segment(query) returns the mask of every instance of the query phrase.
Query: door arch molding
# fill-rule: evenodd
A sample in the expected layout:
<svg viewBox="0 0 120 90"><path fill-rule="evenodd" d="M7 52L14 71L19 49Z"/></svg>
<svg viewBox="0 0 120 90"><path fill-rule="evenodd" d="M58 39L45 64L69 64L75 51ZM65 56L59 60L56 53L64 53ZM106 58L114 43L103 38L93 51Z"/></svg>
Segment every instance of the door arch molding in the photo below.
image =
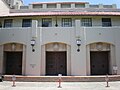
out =
<svg viewBox="0 0 120 90"><path fill-rule="evenodd" d="M67 63L66 64L67 68L66 73L67 75L71 75L71 54L70 56L71 52L70 54L71 49L70 45L64 44L66 43L56 42L52 42L42 45L42 49L41 49L43 53L42 53L41 57L42 55L41 59L42 57L41 62L41 75L46 75L46 52L66 52L66 61Z"/></svg>
<svg viewBox="0 0 120 90"><path fill-rule="evenodd" d="M115 45L111 44L112 43L102 42L97 42L89 44L86 46L87 50L86 56L87 54L86 58L87 56L87 67L86 65L87 71L87 75L91 75L91 67L90 60L91 62L90 57L90 52L109 52L109 56L108 54L109 58L109 63L108 61L109 65L109 68L108 66L109 70L109 74L113 74L114 73L113 70L113 66L117 65L116 64L115 51Z"/></svg>
<svg viewBox="0 0 120 90"><path fill-rule="evenodd" d="M14 55L16 51L16 54L19 53L18 55L21 57L21 61L22 67L20 64L19 67L21 67L21 75L25 75L25 66L26 62L25 64L26 60L25 58L26 52L25 54L26 47L27 46L21 43L11 42L7 43L6 43L2 45L1 45L3 49L2 50L3 54L2 63L2 72L1 70L2 74L5 74L6 73L6 69L5 64L6 64L5 60L8 58L4 56L7 55L8 55L9 57L10 53L14 53Z"/></svg>

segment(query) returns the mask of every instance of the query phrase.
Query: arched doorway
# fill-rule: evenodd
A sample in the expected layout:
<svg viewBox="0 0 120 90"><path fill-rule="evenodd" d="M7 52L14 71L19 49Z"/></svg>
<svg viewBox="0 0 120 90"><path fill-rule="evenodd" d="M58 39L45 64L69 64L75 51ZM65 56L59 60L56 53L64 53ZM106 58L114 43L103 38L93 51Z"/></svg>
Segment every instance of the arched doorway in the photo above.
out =
<svg viewBox="0 0 120 90"><path fill-rule="evenodd" d="M91 62L90 60L91 68L91 75L104 75L109 74L109 56L110 52L108 51L96 51L98 52L94 51L96 52L92 51L90 53L90 58Z"/></svg>
<svg viewBox="0 0 120 90"><path fill-rule="evenodd" d="M7 43L9 44L4 44L4 50L3 48L4 54L3 52L4 58L4 63L3 61L4 67L3 66L4 71L3 69L4 73L4 74L9 75L14 75L12 74L18 75L22 75L22 71L23 67L22 68L23 60L23 45L22 44L14 43Z"/></svg>
<svg viewBox="0 0 120 90"><path fill-rule="evenodd" d="M107 43L105 43L100 42L96 43L90 44L90 71L91 75L103 75L110 74L111 60L111 47L110 49L111 45Z"/></svg>
<svg viewBox="0 0 120 90"><path fill-rule="evenodd" d="M47 50L46 55L46 75L59 75L57 74L67 75L67 64L66 51L54 52L49 51L49 53Z"/></svg>
<svg viewBox="0 0 120 90"><path fill-rule="evenodd" d="M65 48L67 48L66 44L58 43L49 43L51 44L47 44L46 47L46 75L59 75L57 74L67 75L67 49Z"/></svg>
<svg viewBox="0 0 120 90"><path fill-rule="evenodd" d="M22 75L22 52L4 52L5 62L5 74L8 75L14 75L12 74L18 75Z"/></svg>

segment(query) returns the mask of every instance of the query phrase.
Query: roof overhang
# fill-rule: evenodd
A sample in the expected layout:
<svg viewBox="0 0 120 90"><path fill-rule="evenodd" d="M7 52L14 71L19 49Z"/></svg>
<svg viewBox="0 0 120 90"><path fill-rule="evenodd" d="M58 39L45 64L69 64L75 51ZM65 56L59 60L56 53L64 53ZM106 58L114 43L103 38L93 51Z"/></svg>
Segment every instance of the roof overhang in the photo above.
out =
<svg viewBox="0 0 120 90"><path fill-rule="evenodd" d="M22 17L25 16L23 17L30 16L120 16L120 12L31 12L29 13L14 13L4 14L0 15L0 17Z"/></svg>

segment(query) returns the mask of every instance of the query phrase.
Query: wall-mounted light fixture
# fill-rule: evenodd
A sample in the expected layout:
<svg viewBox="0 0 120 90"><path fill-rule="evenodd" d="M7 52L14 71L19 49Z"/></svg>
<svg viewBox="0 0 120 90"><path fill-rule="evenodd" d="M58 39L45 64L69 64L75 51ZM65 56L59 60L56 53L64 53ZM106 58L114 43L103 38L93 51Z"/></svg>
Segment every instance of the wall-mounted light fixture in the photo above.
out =
<svg viewBox="0 0 120 90"><path fill-rule="evenodd" d="M80 52L81 40L78 38L76 41L76 43L78 47L77 51Z"/></svg>
<svg viewBox="0 0 120 90"><path fill-rule="evenodd" d="M34 45L35 47L35 40L33 39L31 40L32 52L35 52Z"/></svg>
<svg viewBox="0 0 120 90"><path fill-rule="evenodd" d="M57 22L57 15L56 18L56 22L55 26L58 27L58 22L57 24L58 20Z"/></svg>

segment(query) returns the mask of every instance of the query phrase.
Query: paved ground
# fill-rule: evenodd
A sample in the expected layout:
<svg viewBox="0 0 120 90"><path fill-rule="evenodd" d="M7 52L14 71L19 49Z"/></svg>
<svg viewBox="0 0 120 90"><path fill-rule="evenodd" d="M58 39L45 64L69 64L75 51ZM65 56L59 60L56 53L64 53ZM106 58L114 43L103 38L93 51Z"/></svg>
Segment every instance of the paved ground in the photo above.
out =
<svg viewBox="0 0 120 90"><path fill-rule="evenodd" d="M2 82L0 82L0 90L120 90L120 81L110 82L109 81L109 86L111 87L106 87L106 83L104 82L62 82L62 88L58 88L58 83L56 82L16 82L16 87L12 87L12 82L6 81Z"/></svg>

